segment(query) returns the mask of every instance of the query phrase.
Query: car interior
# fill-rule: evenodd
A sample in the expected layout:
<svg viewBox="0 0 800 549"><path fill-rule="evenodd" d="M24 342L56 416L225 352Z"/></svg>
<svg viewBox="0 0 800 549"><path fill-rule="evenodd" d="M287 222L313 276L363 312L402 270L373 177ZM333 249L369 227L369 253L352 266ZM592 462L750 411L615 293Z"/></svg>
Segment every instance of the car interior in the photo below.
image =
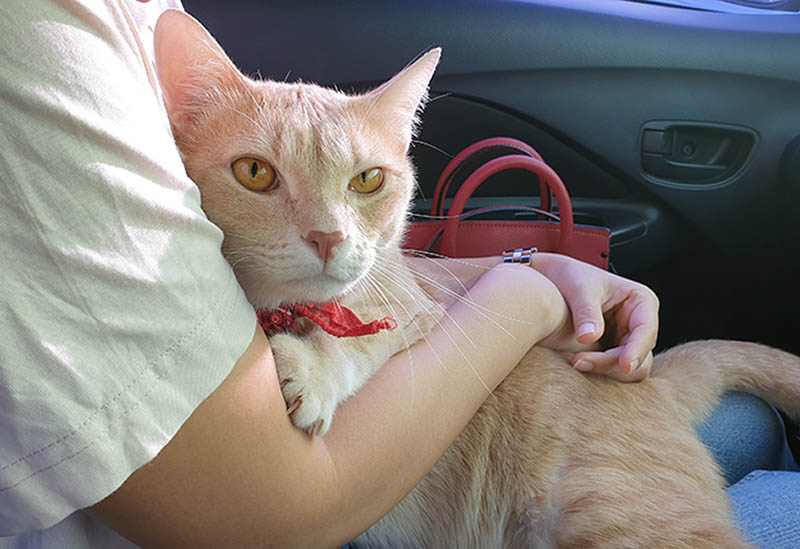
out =
<svg viewBox="0 0 800 549"><path fill-rule="evenodd" d="M310 81L356 91L381 83L431 47L441 46L444 54L431 86L431 100L424 111L422 130L412 149L420 186L414 212L429 213L435 181L449 160L463 148L483 138L503 135L531 144L561 176L572 198L576 221L611 229L611 270L653 287L661 299L659 350L692 339L723 338L757 341L800 354L799 322L792 312L800 303L800 59L800 0L346 0L334 2L184 0L185 9L203 22L242 70L271 79ZM507 172L479 189L468 208L508 204L539 206L538 181ZM796 456L798 426L788 425Z"/></svg>

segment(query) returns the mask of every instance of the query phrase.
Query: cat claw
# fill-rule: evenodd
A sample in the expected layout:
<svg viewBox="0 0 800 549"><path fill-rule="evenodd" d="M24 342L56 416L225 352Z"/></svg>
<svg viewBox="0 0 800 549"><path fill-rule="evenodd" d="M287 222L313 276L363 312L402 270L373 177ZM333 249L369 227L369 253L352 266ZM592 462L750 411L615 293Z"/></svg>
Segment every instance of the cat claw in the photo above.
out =
<svg viewBox="0 0 800 549"><path fill-rule="evenodd" d="M319 436L326 432L327 432L326 423L325 419L319 419L310 425L306 430L306 431L310 437Z"/></svg>
<svg viewBox="0 0 800 549"><path fill-rule="evenodd" d="M324 435L328 430L329 422L324 418L318 419L306 427L302 427L298 425L295 416L299 410L303 403L303 399L302 395L298 395L292 402L287 409L287 414L293 423L305 431L310 437Z"/></svg>
<svg viewBox="0 0 800 549"><path fill-rule="evenodd" d="M303 402L303 398L302 395L298 395L290 404L287 409L287 413L294 422L294 416L295 412L299 409Z"/></svg>

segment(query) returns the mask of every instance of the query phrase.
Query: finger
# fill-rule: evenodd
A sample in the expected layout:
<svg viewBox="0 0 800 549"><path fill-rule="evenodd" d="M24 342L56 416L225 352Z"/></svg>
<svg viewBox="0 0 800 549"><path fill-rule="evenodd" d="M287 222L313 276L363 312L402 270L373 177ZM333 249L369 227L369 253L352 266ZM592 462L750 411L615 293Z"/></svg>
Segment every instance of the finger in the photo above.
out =
<svg viewBox="0 0 800 549"><path fill-rule="evenodd" d="M641 381L649 377L653 362L653 358L652 353L648 353L644 358L638 368L631 370L622 366L619 360L619 356L621 352L621 348L616 348L604 352L588 353L580 353L574 360L574 366L577 370L598 375L605 375L621 382L636 382Z"/></svg>
<svg viewBox="0 0 800 549"><path fill-rule="evenodd" d="M635 301L627 319L628 333L617 343L625 348L620 359L621 364L635 369L654 348L657 340L658 330L658 300L654 293L647 291L635 292L633 297Z"/></svg>
<svg viewBox="0 0 800 549"><path fill-rule="evenodd" d="M642 381L648 378L652 369L653 359L652 353L649 353L643 360L639 367L626 373L618 366L609 371L607 375L611 378L621 382L637 382Z"/></svg>
<svg viewBox="0 0 800 549"><path fill-rule="evenodd" d="M613 368L619 365L619 358L622 348L616 347L603 351L596 351L582 352L575 355L572 360L573 367L579 371L604 375L608 373Z"/></svg>
<svg viewBox="0 0 800 549"><path fill-rule="evenodd" d="M651 322L647 324L633 327L632 331L623 338L620 343L622 350L619 361L624 370L635 370L641 365L648 354L651 354L655 346L657 338L657 325L653 326Z"/></svg>
<svg viewBox="0 0 800 549"><path fill-rule="evenodd" d="M598 291L589 291L588 286L580 286L564 295L572 314L574 332L577 340L581 343L593 343L599 340L605 331L605 323L602 310L602 297Z"/></svg>

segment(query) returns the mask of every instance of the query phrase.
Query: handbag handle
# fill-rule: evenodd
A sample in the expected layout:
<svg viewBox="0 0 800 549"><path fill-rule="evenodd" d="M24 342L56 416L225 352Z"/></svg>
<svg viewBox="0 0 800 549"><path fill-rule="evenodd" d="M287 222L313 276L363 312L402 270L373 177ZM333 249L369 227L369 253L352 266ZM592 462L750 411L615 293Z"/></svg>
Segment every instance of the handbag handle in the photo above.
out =
<svg viewBox="0 0 800 549"><path fill-rule="evenodd" d="M464 166L469 159L489 149L498 148L511 149L511 154L522 153L542 161L542 157L535 149L525 142L513 138L503 137L495 137L481 140L464 149L449 162L439 177L433 194L431 210L431 215L435 216L444 217L444 200L450 185L460 169ZM550 193L547 186L544 182L540 182L540 208L550 213L552 204Z"/></svg>
<svg viewBox="0 0 800 549"><path fill-rule="evenodd" d="M508 155L491 160L473 172L461 186L453 199L444 227L442 237L441 254L456 257L456 239L459 220L467 201L481 183L496 173L509 169L523 169L534 173L538 176L540 183L549 188L548 193L552 191L559 205L560 223L560 233L557 251L562 254L570 255L574 226L572 207L567 189L555 171L539 159L524 155Z"/></svg>

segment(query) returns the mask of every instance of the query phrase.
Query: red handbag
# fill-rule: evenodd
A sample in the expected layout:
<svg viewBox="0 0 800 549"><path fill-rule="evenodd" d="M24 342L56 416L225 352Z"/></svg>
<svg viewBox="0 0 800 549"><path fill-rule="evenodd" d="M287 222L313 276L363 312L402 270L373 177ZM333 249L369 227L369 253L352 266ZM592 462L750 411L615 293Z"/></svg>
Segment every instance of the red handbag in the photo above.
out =
<svg viewBox="0 0 800 549"><path fill-rule="evenodd" d="M525 143L514 139L501 137L482 140L463 150L447 166L438 180L433 197L431 215L441 218L411 223L404 244L405 249L432 252L451 257L466 257L499 256L508 249L534 247L543 252L555 252L574 257L607 270L609 263L610 233L609 228L574 224L571 202L566 188L557 174L546 164L535 150ZM464 212L467 201L479 186L496 173L511 169L522 169L537 175L541 192L541 207L537 209L514 205L513 210L539 213L539 219L534 221L472 220L468 217L497 210L508 210L509 207L488 207ZM486 153L505 153L484 163L470 174L457 190L446 216L444 210L444 198L458 171L471 161ZM553 212L551 192L558 205L558 216Z"/></svg>

